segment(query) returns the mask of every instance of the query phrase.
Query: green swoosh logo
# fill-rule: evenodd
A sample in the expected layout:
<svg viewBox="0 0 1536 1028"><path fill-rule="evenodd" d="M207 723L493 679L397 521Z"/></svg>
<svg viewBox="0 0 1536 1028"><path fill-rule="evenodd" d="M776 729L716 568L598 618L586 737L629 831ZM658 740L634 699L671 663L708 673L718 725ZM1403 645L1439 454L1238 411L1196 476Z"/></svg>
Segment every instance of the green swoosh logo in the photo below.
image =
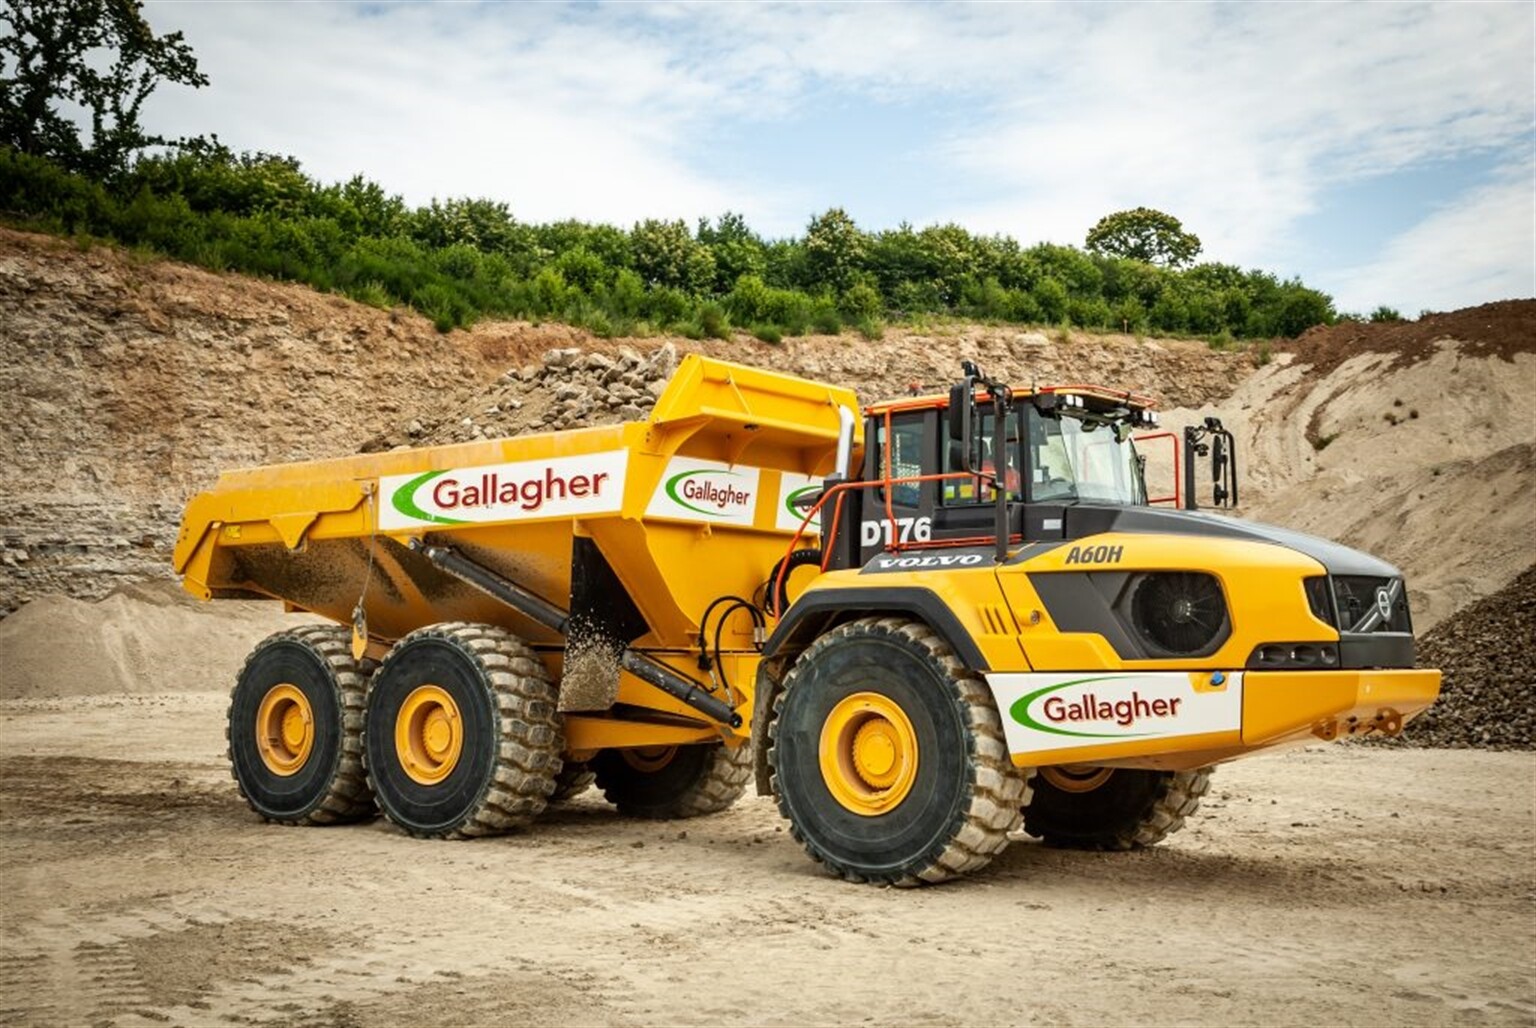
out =
<svg viewBox="0 0 1536 1028"><path fill-rule="evenodd" d="M1112 738L1119 739L1144 737L1155 733L1102 733L1074 731L1044 724L1030 715L1029 708L1035 700L1052 693L1078 685L1099 682L1121 680L1135 676L1100 676L1074 680L1045 687L1022 697L1009 707L1009 714L1019 723L1042 732L1080 738Z"/></svg>
<svg viewBox="0 0 1536 1028"><path fill-rule="evenodd" d="M391 499L392 505L396 511L410 518L434 523L451 525L467 523L465 521L431 513L422 509L416 502L415 494L424 485L431 480L447 473L447 469L423 473L395 491Z"/></svg>
<svg viewBox="0 0 1536 1028"><path fill-rule="evenodd" d="M793 491L786 497L784 505L789 514L798 521L804 521L805 513L796 508L795 503L802 496L819 490L822 486L813 484L799 488Z"/></svg>
<svg viewBox="0 0 1536 1028"><path fill-rule="evenodd" d="M680 473L674 476L666 482L665 487L666 493L676 504L696 513L712 517L729 517L724 511L715 511L695 506L680 496L678 491L683 480L699 475L720 474L728 475L732 477L739 477L738 473L727 471L723 472L705 469Z"/></svg>

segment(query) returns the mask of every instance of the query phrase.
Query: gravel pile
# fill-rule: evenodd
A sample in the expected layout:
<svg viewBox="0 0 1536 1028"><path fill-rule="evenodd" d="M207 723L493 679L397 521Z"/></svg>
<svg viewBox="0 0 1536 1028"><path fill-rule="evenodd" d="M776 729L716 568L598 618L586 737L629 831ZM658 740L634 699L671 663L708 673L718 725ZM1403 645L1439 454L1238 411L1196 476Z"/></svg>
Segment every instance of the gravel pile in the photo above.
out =
<svg viewBox="0 0 1536 1028"><path fill-rule="evenodd" d="M1419 665L1440 668L1444 673L1441 697L1435 705L1408 726L1404 739L1409 745L1431 747L1513 749L1532 749L1536 734L1536 715L1533 711L1533 698L1536 694L1536 668L1531 662L1533 642L1536 638L1536 569L1533 565L1504 588L1443 621L1418 641Z"/></svg>

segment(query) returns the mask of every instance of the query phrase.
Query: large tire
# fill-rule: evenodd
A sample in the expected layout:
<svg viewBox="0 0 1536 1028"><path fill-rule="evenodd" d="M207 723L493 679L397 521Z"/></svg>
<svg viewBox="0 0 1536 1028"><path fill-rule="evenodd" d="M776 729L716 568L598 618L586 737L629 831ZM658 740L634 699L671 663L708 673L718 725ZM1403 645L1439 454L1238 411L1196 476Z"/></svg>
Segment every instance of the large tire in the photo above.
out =
<svg viewBox="0 0 1536 1028"><path fill-rule="evenodd" d="M820 637L801 655L786 677L768 733L773 792L794 836L816 862L849 881L908 886L945 881L981 869L1006 846L1028 795L1028 774L1012 764L990 691L924 623L900 617L871 618L845 624ZM867 731L876 736L865 750Z"/></svg>
<svg viewBox="0 0 1536 1028"><path fill-rule="evenodd" d="M1066 848L1124 851L1152 846L1181 829L1207 791L1213 767L1178 772L1142 769L1044 769L1035 777L1033 797L1023 810L1025 831L1051 845Z"/></svg>
<svg viewBox="0 0 1536 1028"><path fill-rule="evenodd" d="M626 816L662 820L687 818L715 813L727 809L742 795L752 774L749 746L729 747L721 743L602 751L590 762L598 785L607 800Z"/></svg>
<svg viewBox="0 0 1536 1028"><path fill-rule="evenodd" d="M390 650L375 676L369 694L364 730L366 768L379 805L389 819L414 836L441 838L469 838L497 834L525 825L545 809L561 768L562 734L556 711L557 694L541 661L518 637L501 628L484 624L446 623L420 629L403 638Z"/></svg>
<svg viewBox="0 0 1536 1028"><path fill-rule="evenodd" d="M587 762L565 761L555 779L555 787L548 800L549 805L564 803L586 792L595 781L596 776Z"/></svg>
<svg viewBox="0 0 1536 1028"><path fill-rule="evenodd" d="M226 731L232 775L250 808L270 821L288 825L327 825L369 818L376 808L362 766L362 727L366 688L373 664L354 660L350 646L350 630L342 626L311 625L274 634L257 645L247 659L231 692Z"/></svg>

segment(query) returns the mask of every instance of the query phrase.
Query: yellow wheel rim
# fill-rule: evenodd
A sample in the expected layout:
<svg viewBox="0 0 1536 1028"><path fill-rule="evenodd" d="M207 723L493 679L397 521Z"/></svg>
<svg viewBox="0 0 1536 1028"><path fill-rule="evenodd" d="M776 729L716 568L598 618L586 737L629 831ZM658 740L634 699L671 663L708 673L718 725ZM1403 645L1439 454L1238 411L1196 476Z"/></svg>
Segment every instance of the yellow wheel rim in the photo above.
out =
<svg viewBox="0 0 1536 1028"><path fill-rule="evenodd" d="M460 712L454 699L442 688L431 684L418 687L407 696L396 717L395 738L398 761L409 777L420 784L431 785L440 782L453 772L462 751L463 727Z"/></svg>
<svg viewBox="0 0 1536 1028"><path fill-rule="evenodd" d="M285 777L293 775L303 767L313 750L314 736L314 721L312 708L306 696L294 684L282 683L270 688L259 704L255 725L256 745L261 758L268 770L277 775Z"/></svg>
<svg viewBox="0 0 1536 1028"><path fill-rule="evenodd" d="M676 755L677 746L653 746L650 747L627 748L620 751L621 756L628 765L636 770L647 773L657 772L669 765Z"/></svg>
<svg viewBox="0 0 1536 1028"><path fill-rule="evenodd" d="M1073 793L1084 793L1092 791L1103 785L1114 774L1112 768L1083 765L1061 765L1041 768L1039 774L1051 785L1064 792Z"/></svg>
<svg viewBox="0 0 1536 1028"><path fill-rule="evenodd" d="M910 792L918 767L918 745L912 723L900 706L888 697L874 692L861 692L843 699L827 715L818 745L822 776L833 798L848 810L863 816L877 816L897 807Z"/></svg>

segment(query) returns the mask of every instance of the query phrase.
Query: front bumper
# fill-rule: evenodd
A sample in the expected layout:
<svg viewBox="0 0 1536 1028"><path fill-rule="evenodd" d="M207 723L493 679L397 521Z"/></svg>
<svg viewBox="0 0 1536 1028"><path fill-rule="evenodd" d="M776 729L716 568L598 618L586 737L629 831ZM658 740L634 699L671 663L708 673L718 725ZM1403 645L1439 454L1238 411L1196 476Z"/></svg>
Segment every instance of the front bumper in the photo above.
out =
<svg viewBox="0 0 1536 1028"><path fill-rule="evenodd" d="M1012 760L1020 766L1076 764L1172 769L1192 768L1228 760L1268 747L1376 733L1393 736L1437 699L1441 678L1439 670L1398 669L1340 670L1059 673L993 673L986 676L1002 719Z"/></svg>
<svg viewBox="0 0 1536 1028"><path fill-rule="evenodd" d="M1407 721L1429 707L1438 698L1442 672L1431 669L1378 669L1366 670L1249 672L1244 675L1242 741L1245 746L1267 746L1316 737L1324 740L1378 732L1395 737Z"/></svg>

